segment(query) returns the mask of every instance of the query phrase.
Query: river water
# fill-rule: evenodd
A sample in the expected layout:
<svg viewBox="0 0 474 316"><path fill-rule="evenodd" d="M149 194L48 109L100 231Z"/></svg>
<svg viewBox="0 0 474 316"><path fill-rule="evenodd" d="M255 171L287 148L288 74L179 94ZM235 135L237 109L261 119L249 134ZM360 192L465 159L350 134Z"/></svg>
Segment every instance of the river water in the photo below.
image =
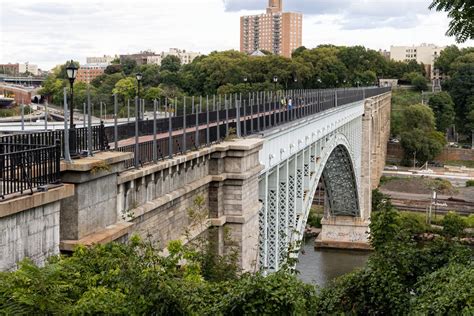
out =
<svg viewBox="0 0 474 316"><path fill-rule="evenodd" d="M308 239L303 246L304 254L300 251L299 258L298 256L299 261L296 268L299 272L298 276L302 281L323 287L330 281L339 276L350 272L357 268L364 266L371 252L344 250L314 250L314 239Z"/></svg>

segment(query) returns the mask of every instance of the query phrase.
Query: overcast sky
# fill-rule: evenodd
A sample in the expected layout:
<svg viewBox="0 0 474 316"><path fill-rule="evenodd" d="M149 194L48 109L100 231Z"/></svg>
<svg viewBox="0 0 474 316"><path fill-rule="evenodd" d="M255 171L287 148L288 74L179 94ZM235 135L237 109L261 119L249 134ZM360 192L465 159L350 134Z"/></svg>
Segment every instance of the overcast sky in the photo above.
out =
<svg viewBox="0 0 474 316"><path fill-rule="evenodd" d="M49 69L55 65L73 59L85 63L86 56L97 56L109 54L131 53L149 49L159 52L173 47L206 53L216 50L239 49L239 16L264 12L268 0L57 0L0 0L0 63L11 62L28 62L39 65L43 69ZM444 36L449 21L444 13L430 12L427 8L431 0L284 0L284 10L304 13L303 34L303 46L314 47L321 44L360 45L375 49L389 49L391 45L409 45L427 42L442 45L454 44L454 39ZM473 46L471 41L461 46Z"/></svg>

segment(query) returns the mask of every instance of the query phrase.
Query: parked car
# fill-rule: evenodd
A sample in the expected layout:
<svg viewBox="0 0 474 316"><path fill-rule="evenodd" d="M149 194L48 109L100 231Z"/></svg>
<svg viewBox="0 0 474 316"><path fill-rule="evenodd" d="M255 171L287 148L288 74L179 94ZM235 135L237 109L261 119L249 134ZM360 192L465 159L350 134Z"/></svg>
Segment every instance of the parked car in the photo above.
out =
<svg viewBox="0 0 474 316"><path fill-rule="evenodd" d="M395 138L392 138L388 141L391 143L399 143L399 140Z"/></svg>
<svg viewBox="0 0 474 316"><path fill-rule="evenodd" d="M387 170L398 170L398 167L394 165L388 165L387 167L386 165L384 169Z"/></svg>

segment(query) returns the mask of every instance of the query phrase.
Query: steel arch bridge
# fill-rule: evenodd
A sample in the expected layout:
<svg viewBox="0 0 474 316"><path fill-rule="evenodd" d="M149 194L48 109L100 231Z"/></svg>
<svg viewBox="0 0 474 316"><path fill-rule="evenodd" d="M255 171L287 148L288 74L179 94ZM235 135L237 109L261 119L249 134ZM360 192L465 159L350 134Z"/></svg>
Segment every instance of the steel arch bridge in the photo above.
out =
<svg viewBox="0 0 474 316"><path fill-rule="evenodd" d="M265 167L259 177L259 199L261 203L259 214L259 267L268 272L277 271L285 261L290 249L298 248L303 236L311 205L320 180L324 184L329 211L325 215L325 220L345 219L357 223L365 222L363 235L367 229L370 212L370 203L366 203L371 197L364 188L362 170L370 172L370 158L362 160L364 147L372 146L373 131L365 131L364 116L372 116L371 108L366 106L366 99L326 111L263 134L265 141L259 156L260 161ZM348 233L354 241L367 241L367 236L359 236L361 232L351 231L350 224ZM328 232L336 235L339 232ZM371 185L365 179L366 185Z"/></svg>

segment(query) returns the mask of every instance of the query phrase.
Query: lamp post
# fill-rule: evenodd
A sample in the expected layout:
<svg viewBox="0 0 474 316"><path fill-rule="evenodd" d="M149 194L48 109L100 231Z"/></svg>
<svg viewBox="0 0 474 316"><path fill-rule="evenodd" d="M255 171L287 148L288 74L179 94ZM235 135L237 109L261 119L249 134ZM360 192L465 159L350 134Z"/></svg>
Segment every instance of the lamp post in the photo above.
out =
<svg viewBox="0 0 474 316"><path fill-rule="evenodd" d="M136 75L137 83L137 95L138 101L139 107L141 103L140 100L140 85L142 78L143 77L141 73L137 73ZM136 119L137 121L139 117L136 117ZM139 112L140 111L136 112L139 113Z"/></svg>
<svg viewBox="0 0 474 316"><path fill-rule="evenodd" d="M140 159L139 154L139 126L138 122L139 118L139 114L140 94L140 81L142 80L142 76L141 72L136 74L137 84L137 95L135 98L135 146L134 150L135 158L134 160L135 168L138 168Z"/></svg>
<svg viewBox="0 0 474 316"><path fill-rule="evenodd" d="M66 69L67 74L70 84L70 95L71 93L70 100L70 128L74 128L73 115L74 108L73 97L73 85L77 75L78 68L74 63L72 59Z"/></svg>
<svg viewBox="0 0 474 316"><path fill-rule="evenodd" d="M73 60L71 60L66 68L66 72L70 83L70 104L69 108L70 116L70 129L68 137L69 139L69 152L71 157L77 157L76 142L75 126L73 121L74 107L74 103L73 96L74 98L73 89L73 85L77 75L78 67L75 65ZM64 115L68 115L65 112Z"/></svg>
<svg viewBox="0 0 474 316"><path fill-rule="evenodd" d="M275 75L274 77L273 75L274 89L275 91L276 89L276 85L278 81L278 77Z"/></svg>

